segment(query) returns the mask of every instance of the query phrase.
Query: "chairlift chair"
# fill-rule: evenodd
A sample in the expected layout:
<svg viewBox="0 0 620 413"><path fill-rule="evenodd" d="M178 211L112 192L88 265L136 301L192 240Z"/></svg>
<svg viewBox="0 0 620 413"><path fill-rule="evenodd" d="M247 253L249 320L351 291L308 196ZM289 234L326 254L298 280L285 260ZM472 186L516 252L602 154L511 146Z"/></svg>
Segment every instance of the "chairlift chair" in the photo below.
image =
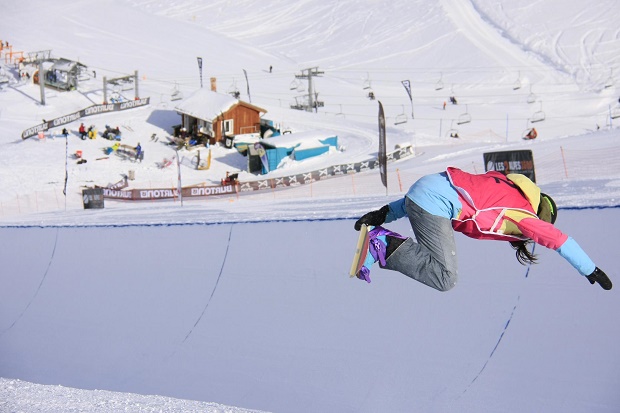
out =
<svg viewBox="0 0 620 413"><path fill-rule="evenodd" d="M471 122L471 116L468 112L468 109L466 104L466 109L465 113L461 114L457 122L458 125L465 124Z"/></svg>
<svg viewBox="0 0 620 413"><path fill-rule="evenodd" d="M440 71L440 78L436 84L435 86L435 90L442 90L444 88L444 84L442 80L443 75L442 74Z"/></svg>
<svg viewBox="0 0 620 413"><path fill-rule="evenodd" d="M604 85L604 87L605 89L613 87L615 83L613 76L613 69L611 69L609 78L606 81Z"/></svg>
<svg viewBox="0 0 620 413"><path fill-rule="evenodd" d="M126 79L122 81L121 90L124 91L128 91L133 89L134 88L132 79Z"/></svg>
<svg viewBox="0 0 620 413"><path fill-rule="evenodd" d="M533 94L531 84L530 87L530 92L527 98L527 102L528 104L532 104L536 102L537 98L536 94Z"/></svg>
<svg viewBox="0 0 620 413"><path fill-rule="evenodd" d="M340 117L345 118L346 117L342 110L342 106L340 103L339 107L340 105L340 111L337 113L336 114L337 117Z"/></svg>
<svg viewBox="0 0 620 413"><path fill-rule="evenodd" d="M520 71L517 79L513 85L513 90L517 90L521 88L522 86L520 76Z"/></svg>
<svg viewBox="0 0 620 413"><path fill-rule="evenodd" d="M545 117L545 113L542 109L542 102L540 102L540 110L533 113L531 118L530 121L532 123L540 122L545 120L546 116Z"/></svg>
<svg viewBox="0 0 620 413"><path fill-rule="evenodd" d="M113 103L118 103L123 101L122 96L117 92L113 92L110 94L109 101Z"/></svg>
<svg viewBox="0 0 620 413"><path fill-rule="evenodd" d="M293 80L290 85L290 87L289 85L290 90L297 90L297 89L299 85L297 80Z"/></svg>
<svg viewBox="0 0 620 413"><path fill-rule="evenodd" d="M371 88L371 83L370 78L368 73L367 72L367 76L365 80L364 79L363 88L365 90L367 90Z"/></svg>
<svg viewBox="0 0 620 413"><path fill-rule="evenodd" d="M615 119L620 118L620 106L616 105L615 107L611 109L610 114L611 119Z"/></svg>
<svg viewBox="0 0 620 413"><path fill-rule="evenodd" d="M450 129L446 132L446 137L459 138L458 131L459 130L453 127L454 121L455 120L452 120Z"/></svg>
<svg viewBox="0 0 620 413"><path fill-rule="evenodd" d="M522 86L520 79L517 79L514 84L513 86L513 90L519 90Z"/></svg>
<svg viewBox="0 0 620 413"><path fill-rule="evenodd" d="M529 117L526 121L526 126L524 130L522 131L521 136L522 139L526 139L527 136L532 128L530 125L530 119Z"/></svg>
<svg viewBox="0 0 620 413"><path fill-rule="evenodd" d="M406 123L408 120L407 116L404 111L404 105L402 105L403 110L402 113L397 115L394 122L394 125L397 125Z"/></svg>
<svg viewBox="0 0 620 413"><path fill-rule="evenodd" d="M233 82L229 87L227 91L228 94L238 99L240 97L240 93L238 87L237 89L236 80L233 79Z"/></svg>
<svg viewBox="0 0 620 413"><path fill-rule="evenodd" d="M295 103L291 103L290 106L290 108L298 110L304 110L306 107L306 105L302 103L300 103L298 99L300 97L295 97Z"/></svg>
<svg viewBox="0 0 620 413"><path fill-rule="evenodd" d="M172 93L171 94L171 101L174 101L183 99L183 95L182 93L179 89L178 84L175 83L175 86Z"/></svg>

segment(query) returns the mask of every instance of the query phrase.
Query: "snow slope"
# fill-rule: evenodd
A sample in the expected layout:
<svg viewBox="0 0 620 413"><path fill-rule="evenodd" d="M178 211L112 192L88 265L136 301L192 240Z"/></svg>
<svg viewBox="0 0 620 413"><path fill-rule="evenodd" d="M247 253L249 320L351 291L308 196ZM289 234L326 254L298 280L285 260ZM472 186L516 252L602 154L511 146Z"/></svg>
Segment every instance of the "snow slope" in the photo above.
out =
<svg viewBox="0 0 620 413"><path fill-rule="evenodd" d="M620 329L611 316L619 311L617 289L608 292L589 284L556 254L537 246L540 263L530 268L519 266L507 245L457 237L461 278L455 290L442 295L396 274L373 268L371 285L346 277L356 233L350 229L356 217L401 196L418 177L453 165L471 172L483 172L482 152L521 149L533 150L538 183L562 208L557 226L575 238L614 281L619 267L613 260L620 194L620 163L617 122L609 116L618 106L617 74L620 56L619 2L510 1L287 1L110 0L42 2L27 0L2 4L4 18L0 36L22 51L52 50L54 56L78 59L97 72L69 94L46 90L46 106L40 105L38 86L16 80L16 71L1 56L2 70L13 81L0 92L0 259L3 263L0 308L0 410L36 412L194 411L353 412L400 411L455 412L535 411L614 412L618 407ZM318 130L337 134L344 151L286 165L268 178L371 158L377 153L377 102L366 98L371 89L386 108L388 145L413 144L416 157L388 165L388 195L376 172L344 176L293 188L197 200L133 203L107 201L104 210L83 210L81 189L116 182L131 170L135 172L134 188L177 187L178 170L156 166L176 153L161 143L179 120L170 97L176 89L187 96L200 87L196 57L203 56L205 87L213 75L221 92L238 89L242 98L268 110L267 117L297 132ZM142 164L113 157L98 160L110 141L77 139L75 122L69 138L20 139L22 130L102 101L102 77L124 76L139 71L141 97L150 96L150 107L87 118L100 130L107 124L122 127L124 144L142 144L146 155ZM217 184L227 171L241 171L240 180L257 179L244 171L246 160L231 149L212 147L214 163L207 172L191 168L194 152L180 150L182 184ZM325 72L314 84L326 106L313 114L287 109L303 91L290 89L300 70L316 66ZM546 114L535 142L520 139L535 112ZM89 163L79 165L69 156L80 149ZM414 98L411 103L400 81L410 79ZM404 220L389 228L412 235ZM457 124L463 113L471 114L471 123ZM393 125L400 114L408 115L408 123ZM441 106L453 94L460 104ZM448 137L450 130L459 130L459 140Z"/></svg>

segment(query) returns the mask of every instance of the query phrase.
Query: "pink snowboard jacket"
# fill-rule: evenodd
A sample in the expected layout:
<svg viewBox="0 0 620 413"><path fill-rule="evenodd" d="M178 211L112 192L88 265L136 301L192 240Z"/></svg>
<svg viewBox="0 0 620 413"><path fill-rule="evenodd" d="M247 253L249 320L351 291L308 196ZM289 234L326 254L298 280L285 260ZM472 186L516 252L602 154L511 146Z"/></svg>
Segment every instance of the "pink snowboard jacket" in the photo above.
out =
<svg viewBox="0 0 620 413"><path fill-rule="evenodd" d="M540 199L540 189L534 184L522 175L510 175L506 176L499 172L492 171L481 175L473 175L456 168L451 167L446 170L450 181L457 191L463 207L457 218L452 220L453 229L475 239L489 239L510 241L530 239L537 243L554 250L560 248L569 237L557 229L554 225L539 219L536 213ZM519 179L529 181L527 185L518 186Z"/></svg>
<svg viewBox="0 0 620 413"><path fill-rule="evenodd" d="M556 251L584 276L591 274L595 268L595 264L575 240L562 232L552 224L538 218L537 213L540 200L540 188L525 176L518 174L504 174L493 171L478 175L474 175L450 166L446 172L425 176L412 185L405 197L389 204L390 209L385 222L390 222L407 215L404 198L408 198L430 214L450 219L454 230L473 238L510 241L529 240Z"/></svg>

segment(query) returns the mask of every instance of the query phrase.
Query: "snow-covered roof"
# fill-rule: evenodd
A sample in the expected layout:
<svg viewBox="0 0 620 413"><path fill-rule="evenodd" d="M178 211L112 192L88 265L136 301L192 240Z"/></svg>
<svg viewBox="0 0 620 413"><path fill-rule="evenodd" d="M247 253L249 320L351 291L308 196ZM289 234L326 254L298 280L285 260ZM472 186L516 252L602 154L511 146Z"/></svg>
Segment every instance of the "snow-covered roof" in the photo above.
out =
<svg viewBox="0 0 620 413"><path fill-rule="evenodd" d="M275 136L260 141L271 146L281 148L294 148L292 147L304 148L322 146L326 144L319 142L321 141L335 136L335 134L327 131L317 130L310 131L307 131Z"/></svg>
<svg viewBox="0 0 620 413"><path fill-rule="evenodd" d="M218 93L202 87L174 107L176 111L193 117L201 120L212 121L218 116L227 111L240 101L229 95Z"/></svg>
<svg viewBox="0 0 620 413"><path fill-rule="evenodd" d="M52 69L58 70L60 71L69 72L73 70L76 66L79 66L86 67L86 66L78 62L62 58L60 58L53 64Z"/></svg>

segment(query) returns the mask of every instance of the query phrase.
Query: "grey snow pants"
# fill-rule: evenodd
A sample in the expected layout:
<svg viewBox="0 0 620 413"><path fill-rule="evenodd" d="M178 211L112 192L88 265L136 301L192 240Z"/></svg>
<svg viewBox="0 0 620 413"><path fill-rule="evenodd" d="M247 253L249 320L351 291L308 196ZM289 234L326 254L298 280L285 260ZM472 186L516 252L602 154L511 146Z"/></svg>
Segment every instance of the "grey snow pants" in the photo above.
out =
<svg viewBox="0 0 620 413"><path fill-rule="evenodd" d="M450 219L430 214L406 197L405 206L417 243L412 238L408 238L387 258L385 268L400 272L415 280L440 291L447 291L454 287L457 281L457 259L454 232Z"/></svg>

